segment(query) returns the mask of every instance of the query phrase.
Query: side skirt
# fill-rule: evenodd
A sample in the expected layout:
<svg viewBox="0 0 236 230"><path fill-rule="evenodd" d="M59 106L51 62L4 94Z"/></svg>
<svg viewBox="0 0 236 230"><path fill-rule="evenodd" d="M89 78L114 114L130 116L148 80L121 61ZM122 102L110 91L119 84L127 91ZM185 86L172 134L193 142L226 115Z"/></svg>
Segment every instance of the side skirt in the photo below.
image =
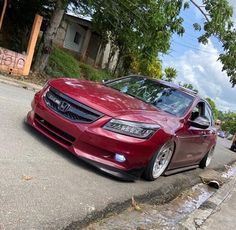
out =
<svg viewBox="0 0 236 230"><path fill-rule="evenodd" d="M192 165L194 166L189 166L175 169L169 170L165 172L164 171L164 175L168 176L174 174L181 172L186 171L193 169L195 169L199 167L199 165Z"/></svg>

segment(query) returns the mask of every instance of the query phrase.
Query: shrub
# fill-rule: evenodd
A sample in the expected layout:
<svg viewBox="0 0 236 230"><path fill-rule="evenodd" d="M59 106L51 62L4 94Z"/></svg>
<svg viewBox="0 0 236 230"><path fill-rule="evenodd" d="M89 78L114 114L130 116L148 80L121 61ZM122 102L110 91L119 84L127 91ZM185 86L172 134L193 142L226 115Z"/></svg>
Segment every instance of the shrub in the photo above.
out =
<svg viewBox="0 0 236 230"><path fill-rule="evenodd" d="M63 50L57 47L54 47L51 56L50 54L49 65L46 70L46 73L52 76L53 77L68 77L79 78L81 74L79 64L75 57Z"/></svg>

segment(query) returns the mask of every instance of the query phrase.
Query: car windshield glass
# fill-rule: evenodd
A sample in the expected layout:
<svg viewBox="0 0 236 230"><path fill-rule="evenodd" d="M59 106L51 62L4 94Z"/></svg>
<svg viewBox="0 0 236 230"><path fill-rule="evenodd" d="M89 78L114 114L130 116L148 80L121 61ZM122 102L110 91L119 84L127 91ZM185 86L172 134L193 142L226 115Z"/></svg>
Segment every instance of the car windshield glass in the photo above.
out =
<svg viewBox="0 0 236 230"><path fill-rule="evenodd" d="M153 80L145 78L135 77L131 77L129 78L125 78L110 82L106 83L106 86L110 87L119 91L125 94L132 96L145 102L153 105L161 110L177 116L182 116L186 111L191 104L192 104L193 98L192 96L188 94L171 87L161 84Z"/></svg>

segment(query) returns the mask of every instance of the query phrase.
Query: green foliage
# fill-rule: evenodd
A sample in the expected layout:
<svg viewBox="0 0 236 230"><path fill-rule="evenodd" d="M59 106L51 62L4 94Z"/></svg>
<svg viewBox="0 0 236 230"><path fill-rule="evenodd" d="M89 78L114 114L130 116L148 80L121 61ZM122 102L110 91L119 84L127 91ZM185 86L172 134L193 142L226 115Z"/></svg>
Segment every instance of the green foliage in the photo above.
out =
<svg viewBox="0 0 236 230"><path fill-rule="evenodd" d="M202 31L203 33L198 39L200 43L207 44L210 37L215 36L222 44L224 52L220 54L219 59L222 62L223 66L222 70L226 72L228 76L233 87L236 85L236 66L235 62L236 52L236 30L233 23L232 19L233 11L233 7L230 5L228 0L203 0L199 1L195 0L189 0L189 4L190 3L198 9L205 19L204 23L204 27ZM199 24L195 22L194 27L197 30L202 30Z"/></svg>
<svg viewBox="0 0 236 230"><path fill-rule="evenodd" d="M227 113L226 114L225 112L222 126L222 130L230 132L232 134L236 134L236 113L230 112Z"/></svg>
<svg viewBox="0 0 236 230"><path fill-rule="evenodd" d="M222 121L224 120L224 112L220 110L218 112L218 119Z"/></svg>
<svg viewBox="0 0 236 230"><path fill-rule="evenodd" d="M210 98L208 97L204 99L206 99L206 100L210 105L212 109L214 118L215 120L219 118L218 117L219 112L217 108L215 102Z"/></svg>
<svg viewBox="0 0 236 230"><path fill-rule="evenodd" d="M190 6L189 2L185 2L183 7L184 9L188 9Z"/></svg>
<svg viewBox="0 0 236 230"><path fill-rule="evenodd" d="M236 85L236 66L235 62L236 56L236 31L235 29L232 31L230 31L225 34L223 38L224 38L223 42L223 47L225 51L224 53L220 54L219 60L220 59L223 65L223 71L226 71L227 75L230 77L230 81L233 87Z"/></svg>
<svg viewBox="0 0 236 230"><path fill-rule="evenodd" d="M171 37L175 33L181 36L184 32L183 19L180 15L181 9L187 9L191 6L196 7L205 19L202 26L198 22L194 23L195 29L203 31L198 40L205 45L211 36L215 36L221 41L224 52L220 54L219 59L223 65L223 69L228 75L233 87L236 83L236 67L235 63L236 51L236 31L232 21L233 9L229 4L228 0L203 0L199 1L195 0L178 0L174 1L158 0L139 0L133 1L115 0L53 0L11 0L9 5L4 23L4 29L9 35L14 34L7 39L8 43L8 48L21 52L26 50L26 46L30 33L35 13L39 13L44 16L43 30L51 26L49 22L52 12L55 8L56 3L63 8L68 4L73 3L72 8L75 12L81 14L85 13L91 16L94 28L99 34L103 35L104 43L109 39L119 48L119 62L127 64L124 66L118 63L118 67L124 72L128 72L132 62L123 62L125 58L127 60L134 56L138 56L143 63L142 65L147 67L153 64L153 60L161 53L165 53L169 50Z"/></svg>
<svg viewBox="0 0 236 230"><path fill-rule="evenodd" d="M55 47L54 48L51 55L50 54L49 65L46 70L47 74L48 74L54 77L62 76L67 77L75 77L79 78L81 74L81 72L78 61L70 54L59 48Z"/></svg>
<svg viewBox="0 0 236 230"><path fill-rule="evenodd" d="M164 80L171 82L177 77L177 71L176 69L171 67L167 67L164 71L165 75L164 76Z"/></svg>
<svg viewBox="0 0 236 230"><path fill-rule="evenodd" d="M80 61L79 65L81 69L81 74L85 79L94 81L98 81L107 80L112 78L111 73L105 70L102 70L96 69L89 65L85 64L81 62Z"/></svg>
<svg viewBox="0 0 236 230"><path fill-rule="evenodd" d="M133 60L131 65L132 73L139 74L147 76L158 79L162 78L161 77L161 62L156 58L151 59L153 60L148 61L145 59L139 59L137 58Z"/></svg>
<svg viewBox="0 0 236 230"><path fill-rule="evenodd" d="M80 78L84 78L88 80L99 81L103 80L104 79L111 79L111 75L108 71L96 69L91 66L78 61L74 55L68 51L62 49L57 47L54 47L51 55L49 60L49 64L46 69L46 73L53 77L59 77Z"/></svg>
<svg viewBox="0 0 236 230"><path fill-rule="evenodd" d="M170 39L173 33L181 34L185 31L182 25L183 19L179 16L182 5L181 1L152 0L142 1L144 0L131 1L117 0L119 1L109 0L104 1L100 0L90 1L92 9L91 11L92 21L95 29L107 39L109 38L119 49L119 60L122 60L128 56L134 56L139 58L139 60L143 60L144 69L149 69L146 67L153 64L155 59L161 51L163 53L167 52L170 47ZM126 65L126 69L130 67Z"/></svg>
<svg viewBox="0 0 236 230"><path fill-rule="evenodd" d="M181 83L180 81L179 85L183 87L191 90L197 93L198 93L198 90L190 83Z"/></svg>
<svg viewBox="0 0 236 230"><path fill-rule="evenodd" d="M198 23L194 23L193 26L196 31L201 31L201 25Z"/></svg>

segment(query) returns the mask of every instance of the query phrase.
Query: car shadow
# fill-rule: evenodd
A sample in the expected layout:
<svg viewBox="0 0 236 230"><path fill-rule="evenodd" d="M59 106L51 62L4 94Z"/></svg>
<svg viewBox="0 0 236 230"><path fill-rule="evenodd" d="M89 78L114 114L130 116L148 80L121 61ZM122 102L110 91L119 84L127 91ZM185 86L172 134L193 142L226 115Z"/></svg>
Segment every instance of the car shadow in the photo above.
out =
<svg viewBox="0 0 236 230"><path fill-rule="evenodd" d="M125 183L129 183L134 181L132 181L124 180L124 179L117 177L102 171L86 162L83 159L76 156L70 152L66 149L65 149L58 144L49 139L39 132L29 125L24 121L22 123L22 129L33 136L40 144L45 145L50 148L53 152L66 160L70 163L82 168L86 170L88 170L96 174L104 177L111 180L115 180L116 182Z"/></svg>

